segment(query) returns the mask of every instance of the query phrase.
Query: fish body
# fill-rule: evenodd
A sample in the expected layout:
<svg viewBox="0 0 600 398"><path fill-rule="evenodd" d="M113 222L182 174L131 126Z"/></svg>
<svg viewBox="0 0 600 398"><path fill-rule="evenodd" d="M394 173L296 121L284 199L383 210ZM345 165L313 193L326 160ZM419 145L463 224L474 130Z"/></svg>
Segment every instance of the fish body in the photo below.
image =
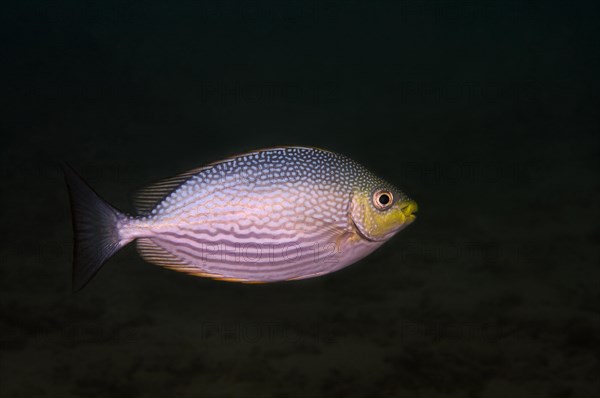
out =
<svg viewBox="0 0 600 398"><path fill-rule="evenodd" d="M149 262L193 275L238 282L260 283L309 278L330 273L353 263L366 256L415 219L416 204L394 186L375 176L361 165L342 155L320 149L300 147L283 147L256 151L232 157L158 183L141 191L136 199L138 216L125 215L104 202L71 170L65 170L71 194L76 240L74 266L74 288L82 288L106 260L122 247L135 240L142 257Z"/></svg>

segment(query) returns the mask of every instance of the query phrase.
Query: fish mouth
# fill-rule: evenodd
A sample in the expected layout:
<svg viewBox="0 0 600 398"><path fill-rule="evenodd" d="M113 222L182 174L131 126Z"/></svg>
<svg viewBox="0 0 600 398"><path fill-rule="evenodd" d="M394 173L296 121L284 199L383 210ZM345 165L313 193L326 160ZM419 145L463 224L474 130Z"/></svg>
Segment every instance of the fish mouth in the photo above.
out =
<svg viewBox="0 0 600 398"><path fill-rule="evenodd" d="M412 222L416 219L416 215L414 213L418 212L418 207L417 203L413 200L408 200L406 201L401 202L398 204L400 210L404 216L405 220L403 224L404 225L405 225Z"/></svg>
<svg viewBox="0 0 600 398"><path fill-rule="evenodd" d="M399 221L397 227L392 231L386 235L386 239L397 233L405 228L417 219L415 214L418 210L418 204L413 200L406 200L404 201L399 201L397 205L400 212L398 213Z"/></svg>

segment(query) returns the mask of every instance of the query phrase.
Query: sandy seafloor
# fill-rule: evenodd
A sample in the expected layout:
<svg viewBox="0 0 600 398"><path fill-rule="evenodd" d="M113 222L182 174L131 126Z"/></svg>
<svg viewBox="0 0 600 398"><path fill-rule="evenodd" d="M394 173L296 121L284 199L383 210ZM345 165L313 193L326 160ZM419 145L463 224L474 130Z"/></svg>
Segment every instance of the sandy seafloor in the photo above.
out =
<svg viewBox="0 0 600 398"><path fill-rule="evenodd" d="M8 84L2 95L2 205L0 281L0 397L23 397L479 397L483 398L594 397L600 392L599 141L597 54L592 7L582 3L566 9L548 2L526 6L516 3L411 5L339 3L334 7L265 4L219 6L214 3L107 5L86 6L75 2L52 7L31 3L7 11ZM322 147L346 154L402 188L421 205L417 221L369 257L344 270L318 279L268 285L242 285L191 277L142 262L132 245L117 254L81 293L70 293L72 237L68 199L58 163L67 160L103 197L120 209L131 211L130 194L145 184L237 152L275 145L304 145Z"/></svg>

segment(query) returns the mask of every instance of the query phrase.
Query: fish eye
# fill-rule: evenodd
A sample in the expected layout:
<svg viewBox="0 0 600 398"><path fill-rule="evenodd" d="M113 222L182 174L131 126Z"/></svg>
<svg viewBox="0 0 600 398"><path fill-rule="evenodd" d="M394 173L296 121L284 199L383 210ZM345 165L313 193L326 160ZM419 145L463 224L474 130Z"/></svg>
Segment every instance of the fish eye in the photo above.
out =
<svg viewBox="0 0 600 398"><path fill-rule="evenodd" d="M390 191L382 190L377 190L373 195L373 201L374 205L377 209L384 210L388 208L392 205L393 199L393 195Z"/></svg>

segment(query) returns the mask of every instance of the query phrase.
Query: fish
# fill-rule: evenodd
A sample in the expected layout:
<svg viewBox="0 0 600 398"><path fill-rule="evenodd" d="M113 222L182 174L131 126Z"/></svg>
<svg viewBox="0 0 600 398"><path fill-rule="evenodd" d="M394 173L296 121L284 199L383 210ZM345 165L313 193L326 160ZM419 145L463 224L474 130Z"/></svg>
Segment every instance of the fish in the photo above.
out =
<svg viewBox="0 0 600 398"><path fill-rule="evenodd" d="M119 211L104 200L69 166L65 165L64 172L70 198L74 235L72 282L74 292L82 289L114 254L134 240L140 256L146 261L166 268L196 276L241 283L267 283L312 278L332 273L358 261L371 253L416 219L417 203L393 185L376 176L360 164L343 155L323 149L296 146L262 149L230 157L161 181L140 190L134 198L136 214L132 215Z"/></svg>

